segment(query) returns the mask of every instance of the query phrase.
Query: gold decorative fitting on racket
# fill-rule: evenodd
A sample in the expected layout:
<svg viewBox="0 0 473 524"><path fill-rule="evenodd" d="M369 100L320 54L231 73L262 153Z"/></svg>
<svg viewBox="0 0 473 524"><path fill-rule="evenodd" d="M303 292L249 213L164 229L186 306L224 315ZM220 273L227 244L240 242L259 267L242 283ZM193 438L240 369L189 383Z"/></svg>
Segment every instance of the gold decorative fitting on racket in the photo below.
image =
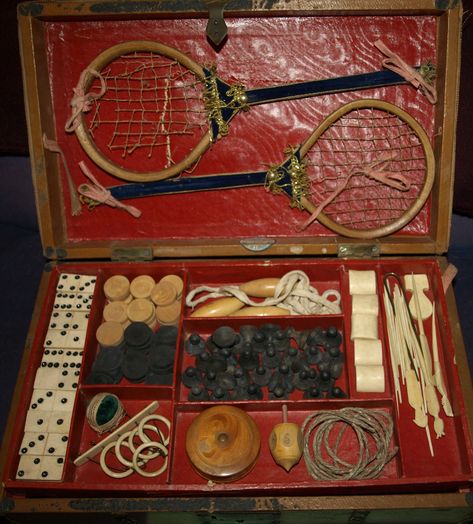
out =
<svg viewBox="0 0 473 524"><path fill-rule="evenodd" d="M276 166L271 166L267 172L265 183L265 188L269 191L276 194L284 191L284 188L291 187L291 200L290 207L296 207L300 210L304 210L305 208L302 202L302 198L308 198L310 191L310 182L305 167L305 163L301 161L297 153L298 149L290 146L285 150L285 154L289 156L288 160L282 165Z"/></svg>
<svg viewBox="0 0 473 524"><path fill-rule="evenodd" d="M229 100L225 101L221 98L218 86L218 79L215 65L211 65L208 69L209 74L206 80L203 95L203 102L208 114L208 119L210 123L215 122L218 128L218 135L211 140L213 141L229 134L229 130L228 121L240 110L249 111L245 89L242 84L234 84L224 93ZM225 108L232 111L230 117L224 117L222 112Z"/></svg>
<svg viewBox="0 0 473 524"><path fill-rule="evenodd" d="M430 60L420 65L419 70L420 75L429 83L432 84L436 76L436 68L435 64L431 61Z"/></svg>

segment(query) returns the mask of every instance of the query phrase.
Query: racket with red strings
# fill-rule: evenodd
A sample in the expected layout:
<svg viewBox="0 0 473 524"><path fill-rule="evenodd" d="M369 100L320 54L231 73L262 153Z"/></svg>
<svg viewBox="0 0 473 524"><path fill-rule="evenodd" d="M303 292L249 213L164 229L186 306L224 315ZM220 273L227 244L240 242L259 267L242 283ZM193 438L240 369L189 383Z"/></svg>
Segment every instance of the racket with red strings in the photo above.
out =
<svg viewBox="0 0 473 524"><path fill-rule="evenodd" d="M402 228L414 218L425 204L432 187L435 171L434 154L427 135L419 123L406 112L394 105L384 101L360 99L341 106L321 123L301 146L292 149L284 162L265 171L188 177L145 183L125 184L108 188L86 184L79 186L79 191L92 204L110 197L118 201L147 196L264 185L268 191L288 194L292 206L307 210L311 215L300 228L306 227L316 219L333 231L343 236L369 239L388 235Z"/></svg>
<svg viewBox="0 0 473 524"><path fill-rule="evenodd" d="M259 104L331 93L406 83L408 81L425 91L420 72L407 66L410 72L407 76L391 70L386 70L344 77L245 90L241 84L231 85L218 78L212 69L202 67L186 55L161 43L145 41L130 41L112 47L99 54L82 73L71 102L72 113L66 125L66 131L75 132L80 143L91 160L109 174L128 181L141 182L163 180L188 170L195 164L212 143L228 134L230 120L241 111ZM387 49L376 43L377 47L385 54ZM420 70L428 76L429 67Z"/></svg>

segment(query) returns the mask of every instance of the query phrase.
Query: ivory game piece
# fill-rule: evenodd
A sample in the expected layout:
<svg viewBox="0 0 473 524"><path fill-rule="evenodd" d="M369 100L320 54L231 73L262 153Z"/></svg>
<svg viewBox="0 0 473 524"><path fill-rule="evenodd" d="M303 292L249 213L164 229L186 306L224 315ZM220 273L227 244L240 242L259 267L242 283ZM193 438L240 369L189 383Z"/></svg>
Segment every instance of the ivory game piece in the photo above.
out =
<svg viewBox="0 0 473 524"><path fill-rule="evenodd" d="M366 393L382 393L385 391L384 366L368 366L362 365L360 366L356 366L356 391Z"/></svg>
<svg viewBox="0 0 473 524"><path fill-rule="evenodd" d="M369 339L354 339L354 356L355 366L383 366L383 359L382 344L380 339L373 340Z"/></svg>
<svg viewBox="0 0 473 524"><path fill-rule="evenodd" d="M376 275L374 270L348 270L349 278L349 291L350 295L375 295L377 291L376 280Z"/></svg>
<svg viewBox="0 0 473 524"><path fill-rule="evenodd" d="M131 322L139 322L152 323L154 316L155 312L155 308L153 304L150 300L143 298L139 298L132 301L127 307L127 316Z"/></svg>
<svg viewBox="0 0 473 524"><path fill-rule="evenodd" d="M181 311L181 306L180 302L176 301L171 304L166 306L156 306L156 318L159 324L164 325L177 325L178 323Z"/></svg>
<svg viewBox="0 0 473 524"><path fill-rule="evenodd" d="M379 304L377 295L352 295L352 314L363 314L378 315L379 311Z"/></svg>
<svg viewBox="0 0 473 524"><path fill-rule="evenodd" d="M363 339L378 340L378 319L377 315L359 314L353 314L351 318L351 340L359 339Z"/></svg>

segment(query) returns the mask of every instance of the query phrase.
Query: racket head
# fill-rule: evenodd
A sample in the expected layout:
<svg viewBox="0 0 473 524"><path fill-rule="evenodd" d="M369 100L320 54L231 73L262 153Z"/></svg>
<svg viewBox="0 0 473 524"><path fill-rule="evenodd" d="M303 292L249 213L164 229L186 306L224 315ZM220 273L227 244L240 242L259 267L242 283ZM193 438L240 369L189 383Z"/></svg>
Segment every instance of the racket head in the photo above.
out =
<svg viewBox="0 0 473 524"><path fill-rule="evenodd" d="M128 41L104 50L87 66L84 84L84 94L100 91L100 82L96 71L104 79L106 87L105 94L94 102L91 111L78 114L78 124L74 131L82 147L91 160L106 172L121 179L136 182L156 181L174 176L190 168L211 145L211 136L208 125L207 115L202 98L205 76L203 68L186 55L171 47L158 42L146 41ZM176 145L172 135L187 135L186 140ZM177 115L178 122L171 125L170 121L173 113ZM180 122L190 114L190 121ZM130 153L142 153L133 158ZM116 114L120 118L112 122ZM140 93L141 98L132 99ZM118 94L109 95L112 90ZM104 118L98 113L103 112ZM120 115L124 115L122 122Z"/></svg>
<svg viewBox="0 0 473 524"><path fill-rule="evenodd" d="M350 171L357 167L363 168L377 162L382 158L388 158L384 169L403 176L411 187L406 191L401 191L364 175L353 176L348 182L346 188L328 204L324 208L317 218L326 227L342 236L361 239L371 239L386 236L403 228L419 213L431 192L435 175L435 158L428 136L419 123L404 110L386 101L371 99L360 99L343 105L326 118L300 148L311 183L311 195L303 199L302 204L312 214L324 199L334 193L345 181Z"/></svg>

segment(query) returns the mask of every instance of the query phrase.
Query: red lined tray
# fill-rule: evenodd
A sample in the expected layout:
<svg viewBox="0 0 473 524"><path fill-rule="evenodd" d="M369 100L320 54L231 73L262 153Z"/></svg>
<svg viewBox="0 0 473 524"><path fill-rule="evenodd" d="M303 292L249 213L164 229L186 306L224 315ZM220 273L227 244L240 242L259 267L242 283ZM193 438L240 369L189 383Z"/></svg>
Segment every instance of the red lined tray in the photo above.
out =
<svg viewBox="0 0 473 524"><path fill-rule="evenodd" d="M352 493L371 493L460 489L471 486L473 454L454 356L454 352L438 264L433 260L359 261L321 260L317 261L283 259L269 263L264 261L219 261L218 265L204 261L194 262L133 264L110 263L73 264L54 268L51 276L48 295L35 335L20 408L18 412L4 478L6 489L13 494L48 495L124 494L196 493L239 493L244 491L275 493L283 492ZM226 401L247 411L258 424L261 434L261 452L253 470L239 481L226 484L210 484L193 470L185 451L185 433L194 416L216 402L188 402L186 389L181 383L180 375L193 359L183 349L186 338L194 331L207 336L219 325L228 325L236 329L245 324L261 325L266 322L278 323L283 327L294 326L297 330L334 325L343 333L342 350L345 354L345 367L339 383L348 398L305 400L297 392L287 400ZM83 383L98 350L94 333L101 321L105 299L102 288L105 280L113 274L124 274L130 278L140 274L149 274L158 279L167 273L178 273L185 279L183 298L189 290L203 283L221 284L238 283L265 276L280 276L295 268L305 271L313 284L320 289L333 286L341 291L343 312L339 315L204 319L191 318L183 300L172 385L168 386L132 384L124 380L119 384L110 386L88 385ZM436 301L440 358L447 388L455 416L451 418L441 415L445 423L445 436L437 440L431 429L435 456L431 459L424 430L412 424L413 413L406 400L399 407L395 401L384 319L381 307L379 326L383 347L386 387L384 393L357 393L355 384L353 344L350 340L350 297L348 293L348 269L376 270L378 290L382 289L382 278L385 273L393 271L400 273L422 272L428 275L431 291L429 296ZM61 481L28 481L15 479L25 418L32 393L34 376L40 362L57 282L62 271L97 275L95 297L91 310L64 474ZM301 423L313 411L346 407L380 408L391 414L394 421L393 445L399 446L399 452L377 479L358 481L316 481L307 472L303 459L288 474L272 461L267 442L272 427L281 421L281 405L287 403L291 421ZM85 422L85 409L91 398L101 390L119 395L129 416L134 415L156 399L159 403L158 412L169 418L172 425L167 472L156 479L144 479L136 474L121 480L108 478L94 461L76 467L72 460L101 439Z"/></svg>

